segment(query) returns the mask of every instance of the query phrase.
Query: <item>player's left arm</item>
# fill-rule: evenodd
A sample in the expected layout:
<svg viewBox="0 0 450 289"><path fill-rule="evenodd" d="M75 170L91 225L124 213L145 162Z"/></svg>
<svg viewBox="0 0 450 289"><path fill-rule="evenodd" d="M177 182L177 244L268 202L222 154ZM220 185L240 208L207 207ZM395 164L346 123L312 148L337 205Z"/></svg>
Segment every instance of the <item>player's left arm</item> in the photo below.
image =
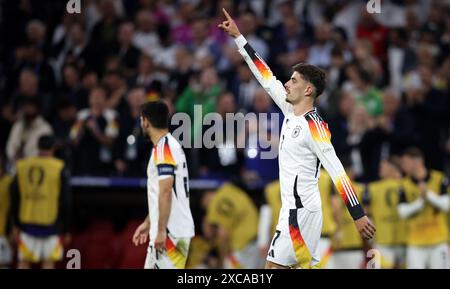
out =
<svg viewBox="0 0 450 289"><path fill-rule="evenodd" d="M172 202L172 188L174 188L176 163L173 157L169 144L166 142L161 144L156 148L155 159L158 174L159 186L159 215L157 235L155 241L155 247L157 250L161 250L165 249L165 244L167 236L167 226L170 214Z"/></svg>
<svg viewBox="0 0 450 289"><path fill-rule="evenodd" d="M342 165L342 164L337 156L331 141L331 134L326 123L319 119L312 116L311 118L307 119L309 128L308 130L309 144L311 149L316 155L332 179L337 191L344 202L348 210L355 222L357 229L364 239L372 239L376 230L375 227L366 215L357 197L353 186Z"/></svg>
<svg viewBox="0 0 450 289"><path fill-rule="evenodd" d="M446 177L442 180L439 194L432 191L426 187L422 188L427 191L425 193L425 198L431 205L439 210L444 212L448 212L449 210L450 204L450 200L448 192L449 188L449 183L447 178Z"/></svg>
<svg viewBox="0 0 450 289"><path fill-rule="evenodd" d="M159 195L159 215L157 236L155 240L155 247L157 250L161 250L165 249L165 244L167 236L167 228L168 220L170 215L172 200L172 188L174 183L174 179L173 175L159 180L159 186L160 190Z"/></svg>

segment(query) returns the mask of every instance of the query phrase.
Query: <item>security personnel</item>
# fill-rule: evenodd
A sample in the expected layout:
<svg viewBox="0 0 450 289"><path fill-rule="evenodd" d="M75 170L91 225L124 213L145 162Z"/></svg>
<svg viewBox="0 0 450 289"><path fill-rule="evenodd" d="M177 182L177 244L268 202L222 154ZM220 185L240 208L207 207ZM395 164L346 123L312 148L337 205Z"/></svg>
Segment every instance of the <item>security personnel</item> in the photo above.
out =
<svg viewBox="0 0 450 289"><path fill-rule="evenodd" d="M19 268L30 268L31 264L42 263L42 268L52 269L57 261L61 260L63 255L63 244L59 234L64 233L67 241L69 206L69 181L68 174L64 167L64 162L54 157L55 147L55 137L48 135L44 135L38 140L39 156L19 160L16 164L17 172L12 187L12 205L13 221L17 231Z"/></svg>
<svg viewBox="0 0 450 289"><path fill-rule="evenodd" d="M423 154L418 148L410 148L403 153L401 164L404 171L407 175L403 182L398 209L400 217L406 219L407 231L407 262L407 268L421 269L421 268L444 269L449 268L448 236L447 217L447 213L449 209L448 180L443 173L434 170L430 170L425 167Z"/></svg>
<svg viewBox="0 0 450 289"><path fill-rule="evenodd" d="M398 163L393 157L381 161L380 166L380 174L381 180L370 183L367 188L363 201L377 228L375 236L375 244L381 255L381 267L385 269L400 268L404 267L405 263L405 258L406 226L405 221L401 219L398 213L397 207L399 203L399 193L401 189L402 179L402 173Z"/></svg>
<svg viewBox="0 0 450 289"><path fill-rule="evenodd" d="M364 244L351 216L340 199L341 197L336 194L335 190L333 190L332 203L333 219L335 220L337 228L336 229L332 239L332 249L333 251L328 268L337 269L359 269L364 264L365 258L363 248ZM349 178L354 187L354 191L358 199L362 199L365 189L364 185L354 181L354 176L350 160L343 159L343 164Z"/></svg>
<svg viewBox="0 0 450 289"><path fill-rule="evenodd" d="M263 266L264 261L259 254L256 242L258 221L258 214L256 206L246 192L238 185L231 183L225 183L215 192L208 198L209 200L206 205L207 209L206 220L206 224L212 229L220 255L221 262L225 268L231 268L254 269Z"/></svg>

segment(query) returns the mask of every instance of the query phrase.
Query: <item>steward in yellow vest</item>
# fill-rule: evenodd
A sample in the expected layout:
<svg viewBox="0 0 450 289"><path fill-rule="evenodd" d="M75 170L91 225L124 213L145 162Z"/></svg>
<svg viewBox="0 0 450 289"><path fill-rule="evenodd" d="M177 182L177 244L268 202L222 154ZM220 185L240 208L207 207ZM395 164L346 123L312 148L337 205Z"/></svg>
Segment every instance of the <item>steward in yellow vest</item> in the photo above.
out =
<svg viewBox="0 0 450 289"><path fill-rule="evenodd" d="M54 262L61 260L63 253L63 246L60 235L68 233L69 199L69 180L67 172L64 168L64 162L54 157L55 141L53 136L46 135L41 137L38 142L39 156L31 157L17 161L16 166L16 175L12 187L12 210L14 225L19 228L18 245L19 268L29 268L31 263L42 263L43 268L54 268Z"/></svg>
<svg viewBox="0 0 450 289"><path fill-rule="evenodd" d="M420 268L443 269L449 269L449 263L448 240L447 213L449 209L448 180L443 173L436 171L427 169L424 164L424 159L420 150L412 148L405 151L402 157L402 167L407 176L403 181L398 210L400 217L406 220L406 232L407 254L406 258L407 268L422 269Z"/></svg>

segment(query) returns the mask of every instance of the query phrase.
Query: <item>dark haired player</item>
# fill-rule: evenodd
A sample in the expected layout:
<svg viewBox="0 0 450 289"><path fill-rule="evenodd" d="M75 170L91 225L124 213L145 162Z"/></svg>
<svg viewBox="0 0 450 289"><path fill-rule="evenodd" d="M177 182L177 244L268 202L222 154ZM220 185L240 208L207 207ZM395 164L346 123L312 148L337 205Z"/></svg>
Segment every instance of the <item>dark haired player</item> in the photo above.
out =
<svg viewBox="0 0 450 289"><path fill-rule="evenodd" d="M169 119L169 111L167 105L161 101L145 103L142 107L141 118L141 126L144 134L149 137L154 145L147 171L148 178L147 187L149 214L145 220L136 230L132 240L136 246L146 243L149 236L149 245L144 268L163 269L184 269L186 262L191 238L194 236L194 224L189 203L188 171L185 157L182 147L168 131Z"/></svg>

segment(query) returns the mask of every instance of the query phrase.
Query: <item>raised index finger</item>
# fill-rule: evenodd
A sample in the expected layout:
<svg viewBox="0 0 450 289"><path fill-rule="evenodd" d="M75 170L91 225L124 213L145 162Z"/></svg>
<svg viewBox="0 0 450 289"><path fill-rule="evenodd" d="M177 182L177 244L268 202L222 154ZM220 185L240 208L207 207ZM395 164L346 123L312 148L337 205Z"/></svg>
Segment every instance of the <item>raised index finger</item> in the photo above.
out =
<svg viewBox="0 0 450 289"><path fill-rule="evenodd" d="M231 16L229 15L225 8L222 8L222 10L227 19L228 20L232 20Z"/></svg>

